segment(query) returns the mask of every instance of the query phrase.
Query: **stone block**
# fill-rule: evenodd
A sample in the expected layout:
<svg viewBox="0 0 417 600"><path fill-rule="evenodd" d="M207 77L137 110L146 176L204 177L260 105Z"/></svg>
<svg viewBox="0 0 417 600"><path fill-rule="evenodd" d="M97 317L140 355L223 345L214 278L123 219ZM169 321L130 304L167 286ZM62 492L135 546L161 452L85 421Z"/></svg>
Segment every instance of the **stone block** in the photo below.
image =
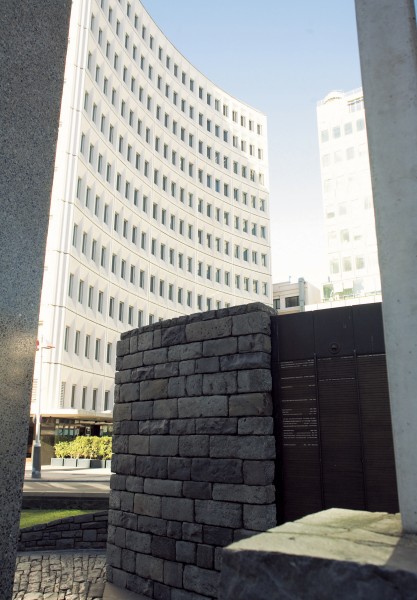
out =
<svg viewBox="0 0 417 600"><path fill-rule="evenodd" d="M151 331L147 332L139 333L137 343L137 349L138 351L142 351L151 350L153 347L153 333L154 332Z"/></svg>
<svg viewBox="0 0 417 600"><path fill-rule="evenodd" d="M176 345L185 343L186 341L185 327L181 325L170 327L162 331L162 335L161 342L163 346L168 347Z"/></svg>
<svg viewBox="0 0 417 600"><path fill-rule="evenodd" d="M238 391L240 393L248 393L271 392L272 388L272 377L270 369L251 369L253 370L239 371L237 379Z"/></svg>
<svg viewBox="0 0 417 600"><path fill-rule="evenodd" d="M183 580L184 589L208 596L217 597L220 575L218 572L211 570L203 569L193 565L187 565L184 567Z"/></svg>
<svg viewBox="0 0 417 600"><path fill-rule="evenodd" d="M228 416L228 405L227 396L219 396L188 398L178 398L178 414L179 418L211 417Z"/></svg>
<svg viewBox="0 0 417 600"><path fill-rule="evenodd" d="M132 420L137 421L144 419L152 419L153 404L155 404L151 401L147 401L145 402L136 402L132 404Z"/></svg>
<svg viewBox="0 0 417 600"><path fill-rule="evenodd" d="M136 554L136 574L145 579L150 579L153 581L163 582L163 559L159 558L146 554Z"/></svg>
<svg viewBox="0 0 417 600"><path fill-rule="evenodd" d="M150 454L154 456L176 456L178 453L178 436L168 435L164 436L155 435L150 437Z"/></svg>
<svg viewBox="0 0 417 600"><path fill-rule="evenodd" d="M167 532L167 523L165 519L157 518L144 515L137 515L137 531L145 533L149 533L157 535L165 536Z"/></svg>
<svg viewBox="0 0 417 600"><path fill-rule="evenodd" d="M234 529L227 527L222 527L207 525L203 525L203 537L204 543L214 546L219 546L223 547L232 543L234 535Z"/></svg>
<svg viewBox="0 0 417 600"><path fill-rule="evenodd" d="M129 436L125 435L116 435L113 437L112 446L113 452L116 454L125 454L129 452L128 447Z"/></svg>
<svg viewBox="0 0 417 600"><path fill-rule="evenodd" d="M144 516L157 517L161 517L161 506L162 504L160 496L136 493L134 497L134 512L139 515Z"/></svg>
<svg viewBox="0 0 417 600"><path fill-rule="evenodd" d="M221 417L213 417L211 418L201 418L195 420L195 430L197 434L237 434L237 424L238 426L237 418Z"/></svg>
<svg viewBox="0 0 417 600"><path fill-rule="evenodd" d="M174 481L166 479L145 479L144 484L144 490L146 494L152 494L160 496L164 496L181 497L182 493L182 488L183 484L182 481Z"/></svg>
<svg viewBox="0 0 417 600"><path fill-rule="evenodd" d="M232 502L238 502L250 504L269 504L275 501L275 487L272 485L266 486L268 485L261 486L251 485L227 484L215 483L213 486L213 500L218 500Z"/></svg>
<svg viewBox="0 0 417 600"><path fill-rule="evenodd" d="M197 542L203 542L203 527L201 524L191 523L182 523L182 536L183 540Z"/></svg>
<svg viewBox="0 0 417 600"><path fill-rule="evenodd" d="M236 353L238 348L238 338L234 337L222 338L224 339L208 340L203 342L203 357L222 356Z"/></svg>
<svg viewBox="0 0 417 600"><path fill-rule="evenodd" d="M126 530L126 548L135 552L147 554L151 553L151 544L152 538L151 534L134 531Z"/></svg>
<svg viewBox="0 0 417 600"><path fill-rule="evenodd" d="M130 341L128 337L127 339L119 340L117 343L116 348L116 352L118 357L122 357L130 353Z"/></svg>
<svg viewBox="0 0 417 600"><path fill-rule="evenodd" d="M184 435L179 437L179 455L187 457L203 457L209 455L209 435Z"/></svg>
<svg viewBox="0 0 417 600"><path fill-rule="evenodd" d="M204 544L197 544L197 550L196 563L198 567L205 569L213 569L214 559L214 550L213 546Z"/></svg>
<svg viewBox="0 0 417 600"><path fill-rule="evenodd" d="M118 522L120 526L126 529L135 530L136 530L137 526L137 515L136 515L132 513L124 512L120 512L118 513L119 517Z"/></svg>
<svg viewBox="0 0 417 600"><path fill-rule="evenodd" d="M134 382L139 382L154 379L154 366L144 366L146 367L136 365L136 368L133 368L131 372L131 380Z"/></svg>
<svg viewBox="0 0 417 600"><path fill-rule="evenodd" d="M242 461L237 459L222 459L200 458L196 458L192 460L191 471L191 479L194 481L219 482L232 483L243 483L242 465Z"/></svg>
<svg viewBox="0 0 417 600"><path fill-rule="evenodd" d="M173 377L169 379L168 386L168 397L173 398L177 398L185 395L185 384L186 380L185 376L180 376L178 377Z"/></svg>
<svg viewBox="0 0 417 600"><path fill-rule="evenodd" d="M273 435L273 417L245 417L239 419L238 426L238 435Z"/></svg>
<svg viewBox="0 0 417 600"><path fill-rule="evenodd" d="M144 480L142 477L128 476L126 480L126 490L131 492L135 492L142 493L143 491L144 484Z"/></svg>
<svg viewBox="0 0 417 600"><path fill-rule="evenodd" d="M156 557L163 558L169 560L175 560L176 550L176 540L166 537L158 536L152 536L151 550L151 554Z"/></svg>
<svg viewBox="0 0 417 600"><path fill-rule="evenodd" d="M177 521L168 521L167 526L167 536L174 539L178 540L182 538L182 523Z"/></svg>
<svg viewBox="0 0 417 600"><path fill-rule="evenodd" d="M207 321L199 321L192 323L190 323L185 326L187 342L193 342L203 340L208 340L227 337L231 335L232 331L232 317L224 317L224 318Z"/></svg>
<svg viewBox="0 0 417 600"><path fill-rule="evenodd" d="M214 553L214 567L216 571L221 571L223 562L223 548L219 547L216 547ZM221 584L220 582L219 587Z"/></svg>
<svg viewBox="0 0 417 600"><path fill-rule="evenodd" d="M168 460L168 475L169 479L178 480L189 480L191 476L191 459L187 458L171 457Z"/></svg>
<svg viewBox="0 0 417 600"><path fill-rule="evenodd" d="M130 492L123 492L122 490L121 494L120 509L125 512L133 512L134 493Z"/></svg>
<svg viewBox="0 0 417 600"><path fill-rule="evenodd" d="M222 527L227 527L238 528L242 526L242 506L239 504L209 500L195 500L195 522L210 525L214 525Z"/></svg>
<svg viewBox="0 0 417 600"><path fill-rule="evenodd" d="M134 369L143 365L143 353L141 352L134 352L136 353L131 353L123 357L123 370L132 369Z"/></svg>
<svg viewBox="0 0 417 600"><path fill-rule="evenodd" d="M137 435L139 432L139 426L137 421L121 421L119 424L119 431L116 433L113 427L113 435L118 435L116 434L124 435ZM132 406L130 405L124 405L127 406Z"/></svg>
<svg viewBox="0 0 417 600"><path fill-rule="evenodd" d="M247 369L270 369L271 365L271 358L270 354L259 352L249 352L245 353L241 353L220 357L220 367L221 371L231 371L235 370L239 371Z"/></svg>
<svg viewBox="0 0 417 600"><path fill-rule="evenodd" d="M167 586L180 588L182 587L183 571L183 564L175 562L165 561L164 566L164 582Z"/></svg>
<svg viewBox="0 0 417 600"><path fill-rule="evenodd" d="M184 497L188 498L199 499L211 499L212 487L210 483L206 482L188 481L183 482L183 490L182 490Z"/></svg>
<svg viewBox="0 0 417 600"><path fill-rule="evenodd" d="M169 424L170 428L169 432L173 435L190 435L195 434L196 426L194 419L172 419Z"/></svg>
<svg viewBox="0 0 417 600"><path fill-rule="evenodd" d="M161 329L155 329L153 333L153 348L157 348L161 347L162 343L162 333Z"/></svg>
<svg viewBox="0 0 417 600"><path fill-rule="evenodd" d="M114 406L113 413L113 421L117 421L130 420L132 417L132 405L130 404L117 404Z"/></svg>
<svg viewBox="0 0 417 600"><path fill-rule="evenodd" d="M169 379L154 379L156 380L144 381L140 382L140 398L142 401L147 400L154 400L163 399L168 397L168 385Z"/></svg>
<svg viewBox="0 0 417 600"><path fill-rule="evenodd" d="M191 592L181 589L177 589L173 588L171 592L171 600L207 600L207 596L202 596L202 595Z"/></svg>
<svg viewBox="0 0 417 600"><path fill-rule="evenodd" d="M162 457L138 456L136 459L136 475L142 477L150 477L163 479L167 477L168 473L168 459Z"/></svg>
<svg viewBox="0 0 417 600"><path fill-rule="evenodd" d="M251 505L243 505L243 523L245 528L260 531L264 531L273 527L275 527L277 518L276 515L276 507L275 503L270 505L263 506Z"/></svg>
<svg viewBox="0 0 417 600"><path fill-rule="evenodd" d="M135 334L133 330L131 333L132 334L129 339L130 339L130 355L131 355L137 352L137 344L138 340L137 331L136 329Z"/></svg>
<svg viewBox="0 0 417 600"><path fill-rule="evenodd" d="M171 346L168 350L168 362L177 361L184 361L192 359L200 358L202 355L202 342L192 342L194 343L180 344L182 345Z"/></svg>
<svg viewBox="0 0 417 600"><path fill-rule="evenodd" d="M237 373L232 371L230 372L226 372L203 375L203 394L206 395L235 394L238 390L237 383Z"/></svg>
<svg viewBox="0 0 417 600"><path fill-rule="evenodd" d="M252 393L248 394L232 395L229 401L229 416L269 416L273 414L273 407L271 393Z"/></svg>
<svg viewBox="0 0 417 600"><path fill-rule="evenodd" d="M135 402L139 400L140 396L140 392L138 383L127 383L120 385L119 398L119 403L126 403Z"/></svg>
<svg viewBox="0 0 417 600"><path fill-rule="evenodd" d="M248 460L243 462L243 480L246 485L266 485L274 483L275 467L275 461L256 461Z"/></svg>
<svg viewBox="0 0 417 600"><path fill-rule="evenodd" d="M148 420L139 422L139 433L142 435L159 435L168 434L169 430L169 421L166 419L159 420Z"/></svg>
<svg viewBox="0 0 417 600"><path fill-rule="evenodd" d="M134 573L135 571L135 562L136 564L135 552L132 551L127 549L123 549L122 552L122 560L123 570L129 573Z"/></svg>
<svg viewBox="0 0 417 600"><path fill-rule="evenodd" d="M178 417L178 400L176 399L156 400L154 401L153 414L153 419L174 419Z"/></svg>
<svg viewBox="0 0 417 600"><path fill-rule="evenodd" d="M176 561L183 563L189 563L194 564L196 560L196 544L192 542L184 541L176 541Z"/></svg>
<svg viewBox="0 0 417 600"><path fill-rule="evenodd" d="M238 350L240 353L251 352L265 352L269 354L271 353L271 339L270 335L258 334L251 334L249 335L239 336L238 341Z"/></svg>
<svg viewBox="0 0 417 600"><path fill-rule="evenodd" d="M123 384L132 382L132 371L131 369L127 369L115 374L115 383ZM121 401L120 398L119 396L119 401Z"/></svg>
<svg viewBox="0 0 417 600"><path fill-rule="evenodd" d="M195 360L184 360L179 363L179 374L182 375L190 375L195 373Z"/></svg>
<svg viewBox="0 0 417 600"><path fill-rule="evenodd" d="M200 374L193 374L195 375L190 375L186 377L186 384L185 391L183 395L187 395L188 397L195 396L201 396L203 389L203 376Z"/></svg>
<svg viewBox="0 0 417 600"><path fill-rule="evenodd" d="M112 461L112 469L116 474L135 475L135 456L130 455L126 454L113 454Z"/></svg>
<svg viewBox="0 0 417 600"><path fill-rule="evenodd" d="M143 435L130 435L129 438L129 454L134 455L149 455L150 440L149 436Z"/></svg>
<svg viewBox="0 0 417 600"><path fill-rule="evenodd" d="M138 575L129 573L126 578L126 585L122 586L133 593L140 595L138 599L143 600L143 595L147 598L152 596L154 583L150 580L139 576ZM117 582L114 580L115 586ZM135 567L136 570L136 564Z"/></svg>
<svg viewBox="0 0 417 600"><path fill-rule="evenodd" d="M213 356L215 357L200 358L195 361L195 373L216 373L220 370L219 361L219 357Z"/></svg>
<svg viewBox="0 0 417 600"><path fill-rule="evenodd" d="M232 334L235 336L240 336L250 334L256 334L261 333L265 335L270 335L271 329L271 317L269 314L262 312L252 312L248 315L246 314L233 316Z"/></svg>
<svg viewBox="0 0 417 600"><path fill-rule="evenodd" d="M125 490L126 488L126 480L127 476L125 475L112 474L110 478L110 489L113 490Z"/></svg>
<svg viewBox="0 0 417 600"><path fill-rule="evenodd" d="M179 364L176 362L172 362L168 363L155 365L154 370L154 374L155 378L176 377L179 373Z"/></svg>
<svg viewBox="0 0 417 600"><path fill-rule="evenodd" d="M194 518L194 501L186 498L172 498L162 497L162 512L161 514L162 518L171 520L180 521L193 522Z"/></svg>
<svg viewBox="0 0 417 600"><path fill-rule="evenodd" d="M221 436L214 435L210 437L210 458L216 458L231 457L243 459L251 459L255 460L268 459L274 459L276 454L275 445L275 439L271 436L229 436L225 435Z"/></svg>
<svg viewBox="0 0 417 600"><path fill-rule="evenodd" d="M171 590L169 586L156 582L155 581L153 588L153 596L154 600L171 600Z"/></svg>
<svg viewBox="0 0 417 600"><path fill-rule="evenodd" d="M233 540L234 542L239 541L243 539L246 539L258 534L259 532L253 530L245 529L235 529L233 533Z"/></svg>
<svg viewBox="0 0 417 600"><path fill-rule="evenodd" d="M107 543L107 552L106 556L108 565L117 568L121 568L122 549L112 544ZM61 540L57 540L58 543ZM72 540L67 540L70 541Z"/></svg>

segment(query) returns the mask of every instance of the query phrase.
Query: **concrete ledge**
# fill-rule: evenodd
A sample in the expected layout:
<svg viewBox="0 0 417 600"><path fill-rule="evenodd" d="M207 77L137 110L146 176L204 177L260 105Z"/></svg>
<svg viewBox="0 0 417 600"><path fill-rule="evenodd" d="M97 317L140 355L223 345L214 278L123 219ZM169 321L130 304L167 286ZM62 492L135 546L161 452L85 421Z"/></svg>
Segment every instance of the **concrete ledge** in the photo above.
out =
<svg viewBox="0 0 417 600"><path fill-rule="evenodd" d="M331 509L278 527L261 534L234 544L224 549L219 600L270 600L274 598L290 598L294 600L349 600L417 600L417 536L401 534L400 515L335 509Z"/></svg>

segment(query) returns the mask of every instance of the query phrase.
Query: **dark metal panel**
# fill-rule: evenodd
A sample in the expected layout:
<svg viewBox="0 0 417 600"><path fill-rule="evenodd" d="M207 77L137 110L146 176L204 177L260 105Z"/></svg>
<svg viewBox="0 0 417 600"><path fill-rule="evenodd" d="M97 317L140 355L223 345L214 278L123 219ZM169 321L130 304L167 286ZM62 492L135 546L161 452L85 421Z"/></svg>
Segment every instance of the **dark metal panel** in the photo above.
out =
<svg viewBox="0 0 417 600"><path fill-rule="evenodd" d="M378 354L385 353L384 335L383 331L382 312L382 303L370 304L360 305L352 307L353 324L356 355L372 354Z"/></svg>
<svg viewBox="0 0 417 600"><path fill-rule="evenodd" d="M276 317L272 317L273 321L277 317L278 323L279 333L278 337L279 355L281 361L308 359L314 356L314 339L313 316L313 312L307 312L288 315L281 315Z"/></svg>
<svg viewBox="0 0 417 600"><path fill-rule="evenodd" d="M315 346L315 351L318 358L325 357L352 355L354 346L352 315L351 307L345 307L329 310L321 310L313 312L314 318Z"/></svg>

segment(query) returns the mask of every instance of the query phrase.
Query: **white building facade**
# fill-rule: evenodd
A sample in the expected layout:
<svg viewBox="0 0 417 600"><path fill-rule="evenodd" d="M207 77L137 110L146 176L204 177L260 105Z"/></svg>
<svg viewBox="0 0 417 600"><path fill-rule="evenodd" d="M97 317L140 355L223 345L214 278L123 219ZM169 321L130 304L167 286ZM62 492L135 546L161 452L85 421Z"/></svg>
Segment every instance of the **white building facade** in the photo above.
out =
<svg viewBox="0 0 417 600"><path fill-rule="evenodd" d="M317 111L324 211L327 240L328 270L329 275L328 282L324 287L324 299L338 300L344 298L372 296L381 292L379 270L368 149L362 88L350 92L331 92L318 104Z"/></svg>
<svg viewBox="0 0 417 600"><path fill-rule="evenodd" d="M42 352L41 390L39 386L40 352L35 369L32 414L41 406L44 423L50 418L63 423L73 420L104 424L112 419L116 343L122 331L180 315L256 301L272 304L266 123L265 116L221 90L191 65L164 36L138 0L73 0L56 158L39 325L40 344L55 346Z"/></svg>

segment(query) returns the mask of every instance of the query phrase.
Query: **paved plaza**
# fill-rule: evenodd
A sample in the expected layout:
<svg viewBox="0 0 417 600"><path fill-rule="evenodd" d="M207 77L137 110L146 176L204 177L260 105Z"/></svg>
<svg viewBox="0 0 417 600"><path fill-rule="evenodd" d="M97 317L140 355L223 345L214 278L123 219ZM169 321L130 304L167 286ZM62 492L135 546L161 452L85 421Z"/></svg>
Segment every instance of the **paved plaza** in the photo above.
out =
<svg viewBox="0 0 417 600"><path fill-rule="evenodd" d="M104 552L87 551L74 553L27 553L18 555L16 565L13 600L87 600L102 599L104 594L105 582L106 561Z"/></svg>

